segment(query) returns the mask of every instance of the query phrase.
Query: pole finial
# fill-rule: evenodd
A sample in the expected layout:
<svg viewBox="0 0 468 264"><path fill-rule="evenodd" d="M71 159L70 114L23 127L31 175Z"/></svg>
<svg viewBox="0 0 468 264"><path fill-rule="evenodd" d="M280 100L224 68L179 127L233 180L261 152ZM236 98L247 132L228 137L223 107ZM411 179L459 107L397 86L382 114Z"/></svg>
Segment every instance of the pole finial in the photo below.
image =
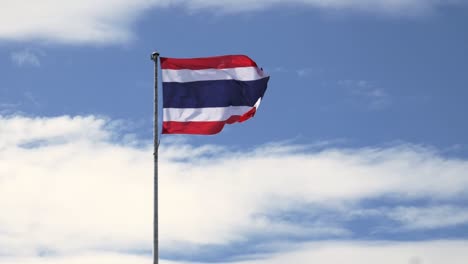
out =
<svg viewBox="0 0 468 264"><path fill-rule="evenodd" d="M157 60L157 59L159 56L160 55L158 51L157 53L156 51L152 53L151 56L151 60Z"/></svg>

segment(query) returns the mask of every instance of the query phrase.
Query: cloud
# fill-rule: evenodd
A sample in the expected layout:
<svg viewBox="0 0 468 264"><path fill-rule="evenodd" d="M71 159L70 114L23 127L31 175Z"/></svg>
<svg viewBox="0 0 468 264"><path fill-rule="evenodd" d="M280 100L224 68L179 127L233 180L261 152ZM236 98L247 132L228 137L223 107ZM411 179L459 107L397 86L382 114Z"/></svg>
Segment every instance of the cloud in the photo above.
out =
<svg viewBox="0 0 468 264"><path fill-rule="evenodd" d="M41 105L40 103L36 98L31 92L26 92L25 91L24 96L28 101L29 104L30 102L30 104L35 106L36 107L40 107Z"/></svg>
<svg viewBox="0 0 468 264"><path fill-rule="evenodd" d="M305 77L311 74L314 70L313 68L302 68L304 69L300 69L296 71L298 76L301 77ZM317 71L316 69L315 71Z"/></svg>
<svg viewBox="0 0 468 264"><path fill-rule="evenodd" d="M466 250L468 243L467 241L445 241L423 242L379 242L375 243L357 242L342 242L331 241L327 242L313 243L306 244L287 253L283 254L276 254L265 256L253 261L219 262L217 263L246 264L279 264L288 263L303 264L312 263L335 264L341 263L384 264L406 263L409 264L422 264L426 263L437 264L465 264L467 255ZM83 264L81 263L92 264L110 263L121 264L148 264L152 261L149 257L145 257L126 254L100 253L87 253L82 255L77 255L57 257L49 256L34 258L2 259L2 263L7 264ZM174 261L159 260L161 264L203 264L200 262Z"/></svg>
<svg viewBox="0 0 468 264"><path fill-rule="evenodd" d="M401 15L408 15L428 12L442 6L455 6L462 5L464 1L452 0L334 0L259 0L255 1L245 0L227 0L223 1L213 0L104 0L97 1L89 0L71 0L67 1L57 0L39 1L17 0L6 0L1 2L0 15L0 40L23 41L42 40L40 41L73 44L103 44L127 42L133 38L132 27L141 16L154 8L182 7L190 11L203 10L209 10L217 12L233 13L255 11L277 6L294 5L325 10L351 10L364 11L370 13L385 13Z"/></svg>
<svg viewBox="0 0 468 264"><path fill-rule="evenodd" d="M11 58L12 62L18 66L29 66L38 67L41 65L40 61L39 56L30 50L26 49L25 50L14 52L11 54Z"/></svg>
<svg viewBox="0 0 468 264"><path fill-rule="evenodd" d="M342 80L338 81L338 85L348 90L352 95L356 97L365 99L369 108L375 110L384 108L388 106L391 102L391 96L383 89L374 85L367 81L363 80Z"/></svg>
<svg viewBox="0 0 468 264"><path fill-rule="evenodd" d="M154 6L164 5L169 1L125 0L103 0L99 1L85 0L77 0L65 1L57 0L39 1L17 0L2 1L0 12L0 39L21 41L38 40L75 44L86 43L93 43L98 44L128 41L132 36L130 28L132 23L146 10Z"/></svg>
<svg viewBox="0 0 468 264"><path fill-rule="evenodd" d="M68 264L101 264L105 263L122 264L146 264L151 263L151 259L149 257L134 255L127 254L105 253L95 253L91 252L78 255L62 256L45 256L41 257L19 258L6 258L2 259L2 264ZM168 264L164 260L161 264Z"/></svg>
<svg viewBox="0 0 468 264"><path fill-rule="evenodd" d="M164 137L159 156L160 164L160 231L161 251L163 258L184 261L213 261L220 262L239 259L260 253L269 256L274 252L271 263L286 256L297 241L312 241L318 239L345 239L356 235L356 231L336 219L361 209L361 201L387 196L399 197L400 202L421 199L436 201L442 206L393 206L385 216L401 224L391 227L396 230L438 228L466 223L466 215L455 213L458 207L449 201L466 199L468 160L444 158L431 148L406 144L384 147L352 149L327 147L319 151L303 146L287 144L269 144L248 150L208 145L196 147L184 141L169 141ZM0 262L25 263L63 263L69 257L79 259L88 255L126 254L134 257L151 252L152 226L152 145L144 141L121 141L127 137L118 134L123 123L93 116L49 117L0 116L0 207L4 213L0 215ZM302 208L308 215L287 214ZM381 206L366 209L380 210ZM331 211L331 217L322 217Z"/></svg>
<svg viewBox="0 0 468 264"><path fill-rule="evenodd" d="M426 263L437 264L451 263L458 264L465 264L467 255L466 248L468 244L466 241L443 241L421 242L394 242L382 241L370 243L369 242L349 241L340 242L334 241L327 241L325 242L305 244L286 253L267 255L260 255L257 259L253 260L226 262L217 262L215 263L252 264L271 264L294 263L300 264L315 263L333 264L344 263L355 263L372 264L376 263L387 264L401 263L416 264L422 264ZM190 263L188 262L176 262L179 263Z"/></svg>
<svg viewBox="0 0 468 264"><path fill-rule="evenodd" d="M347 263L373 264L377 263L382 264L396 264L394 263L421 264L427 263L436 264L442 264L446 263L457 264L462 264L466 262L468 241L436 241L435 242L403 243L396 243L382 242L378 243L352 242L328 242L312 243L305 245L294 251L289 253L272 256L264 260L260 260L241 262L244 264L274 264L293 263L297 264L318 263L330 264Z"/></svg>
<svg viewBox="0 0 468 264"><path fill-rule="evenodd" d="M12 114L16 112L18 111L16 110L20 105L19 103L1 102L0 103L0 115L7 115Z"/></svg>
<svg viewBox="0 0 468 264"><path fill-rule="evenodd" d="M468 223L468 215L467 208L452 206L436 206L434 207L421 208L413 207L399 207L394 210L389 212L388 215L392 218L403 223L406 229L432 229L442 227L459 225Z"/></svg>
<svg viewBox="0 0 468 264"><path fill-rule="evenodd" d="M406 15L427 12L441 6L454 5L458 5L463 4L463 1L455 0L444 1L438 0L292 0L288 1L280 0L260 0L256 1L244 0L229 0L225 1L209 0L182 0L177 3L182 3L191 9L204 9L223 10L226 12L242 12L256 10L260 10L281 5L295 5L326 10L351 10L382 13Z"/></svg>

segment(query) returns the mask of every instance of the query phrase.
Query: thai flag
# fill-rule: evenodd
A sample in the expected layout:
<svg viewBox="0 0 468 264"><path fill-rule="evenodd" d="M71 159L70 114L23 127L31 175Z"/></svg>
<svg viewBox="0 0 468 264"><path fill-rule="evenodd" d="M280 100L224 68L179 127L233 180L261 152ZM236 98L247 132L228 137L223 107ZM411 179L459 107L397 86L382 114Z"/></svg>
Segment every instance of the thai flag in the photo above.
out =
<svg viewBox="0 0 468 264"><path fill-rule="evenodd" d="M255 62L245 55L228 55L213 57L184 59L170 58L161 58L161 63L163 87L163 134L198 134L209 135L219 133L223 128L225 124L231 124L237 122L242 122L254 116L257 109L266 90L269 78Z"/></svg>

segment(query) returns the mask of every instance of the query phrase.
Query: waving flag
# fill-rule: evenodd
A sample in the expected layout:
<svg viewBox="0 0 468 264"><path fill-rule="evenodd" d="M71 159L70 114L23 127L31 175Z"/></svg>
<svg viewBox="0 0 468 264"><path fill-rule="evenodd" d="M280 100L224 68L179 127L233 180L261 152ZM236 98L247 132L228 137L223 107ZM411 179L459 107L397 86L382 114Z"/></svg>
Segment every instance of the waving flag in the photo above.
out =
<svg viewBox="0 0 468 264"><path fill-rule="evenodd" d="M185 59L167 58L161 58L161 63L163 87L163 134L202 134L207 135L219 133L223 128L225 124L231 124L237 122L242 122L254 116L257 109L266 90L269 78L257 64L247 56L241 55L227 55L214 57Z"/></svg>

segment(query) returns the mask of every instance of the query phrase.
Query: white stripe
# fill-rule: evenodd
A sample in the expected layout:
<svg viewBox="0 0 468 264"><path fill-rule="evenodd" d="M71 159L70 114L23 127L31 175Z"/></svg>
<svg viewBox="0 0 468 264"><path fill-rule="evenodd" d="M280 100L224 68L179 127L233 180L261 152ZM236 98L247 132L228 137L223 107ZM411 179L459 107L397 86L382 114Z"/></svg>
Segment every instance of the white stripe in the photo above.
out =
<svg viewBox="0 0 468 264"><path fill-rule="evenodd" d="M221 107L199 108L163 108L163 121L176 121L180 122L199 121L223 121L227 120L231 116L237 115L241 116L249 111L255 107L247 106L231 106L227 107Z"/></svg>
<svg viewBox="0 0 468 264"><path fill-rule="evenodd" d="M260 69L256 67L237 67L239 68L215 69L191 70L185 69L181 70L163 69L162 72L162 76L163 82L192 82L197 81L220 80L229 80L250 81L259 80L268 76Z"/></svg>

